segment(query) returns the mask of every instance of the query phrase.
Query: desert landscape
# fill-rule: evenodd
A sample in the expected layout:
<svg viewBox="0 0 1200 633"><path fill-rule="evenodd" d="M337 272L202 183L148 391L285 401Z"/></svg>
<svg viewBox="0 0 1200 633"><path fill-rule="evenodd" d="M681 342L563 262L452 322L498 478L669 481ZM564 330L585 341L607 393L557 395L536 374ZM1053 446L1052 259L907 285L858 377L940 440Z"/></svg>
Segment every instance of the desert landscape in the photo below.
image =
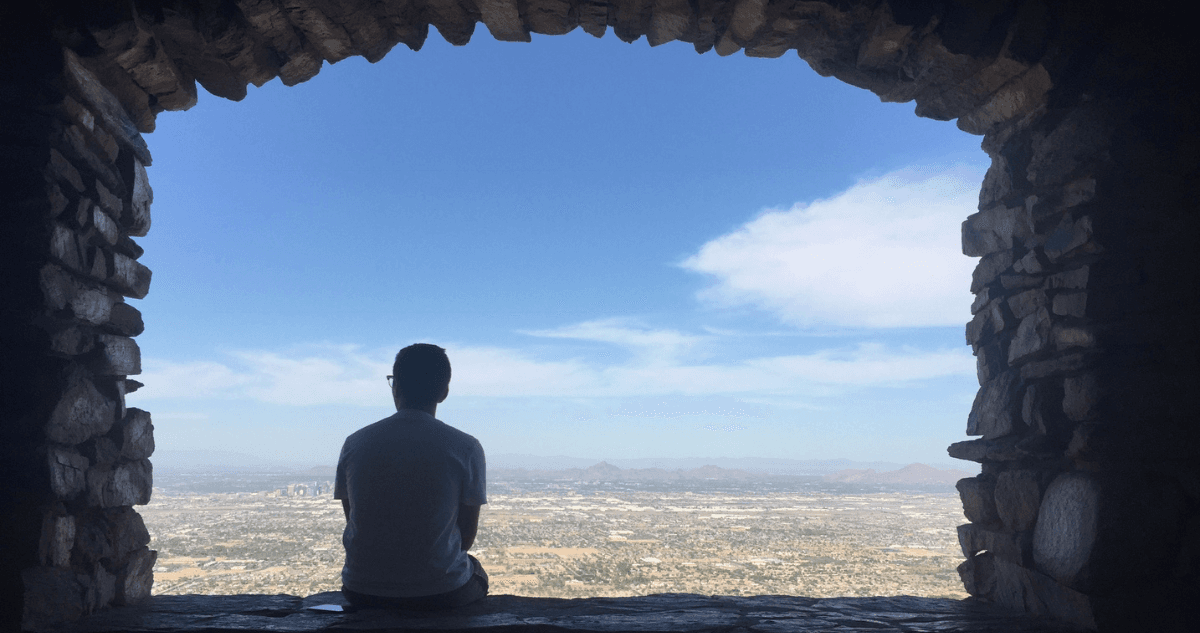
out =
<svg viewBox="0 0 1200 633"><path fill-rule="evenodd" d="M955 569L962 559L954 528L964 520L958 495L948 485L902 489L842 482L835 478L623 480L609 481L529 479L489 482L489 504L483 508L478 539L473 550L491 576L491 593L554 597L620 596L675 592L730 595L788 594L819 597L905 594L938 597L967 597ZM202 494L157 491L152 503L141 509L158 554L154 591L160 594L284 593L302 595L338 589L343 555L340 539L344 522L340 502L332 498L328 481L278 487L270 491Z"/></svg>

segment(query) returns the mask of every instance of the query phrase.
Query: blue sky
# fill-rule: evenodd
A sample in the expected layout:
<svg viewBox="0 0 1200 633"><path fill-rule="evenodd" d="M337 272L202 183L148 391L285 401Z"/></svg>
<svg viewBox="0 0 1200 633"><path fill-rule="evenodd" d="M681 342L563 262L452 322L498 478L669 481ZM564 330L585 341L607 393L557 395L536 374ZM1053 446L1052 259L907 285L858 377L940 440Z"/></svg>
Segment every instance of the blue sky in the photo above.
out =
<svg viewBox="0 0 1200 633"><path fill-rule="evenodd" d="M963 341L973 260L959 254L959 224L974 210L986 160L978 141L948 123L915 118L912 104L881 104L873 94L817 75L794 54L775 59L697 55L688 44L649 45L573 33L522 44L496 42L481 28L470 45L456 48L433 36L418 54L400 46L374 66L357 57L326 67L312 81L287 89L275 80L236 104L206 95L187 113L163 113L148 140L152 151L153 223L143 260L154 272L141 344L145 386L128 401L153 413L159 450L225 449L296 464L332 464L345 435L392 412L385 376L397 348L416 341L446 346L455 371L450 394L438 417L478 437L488 452L605 458L745 456L946 462L945 445L961 439L976 384L973 359Z"/></svg>

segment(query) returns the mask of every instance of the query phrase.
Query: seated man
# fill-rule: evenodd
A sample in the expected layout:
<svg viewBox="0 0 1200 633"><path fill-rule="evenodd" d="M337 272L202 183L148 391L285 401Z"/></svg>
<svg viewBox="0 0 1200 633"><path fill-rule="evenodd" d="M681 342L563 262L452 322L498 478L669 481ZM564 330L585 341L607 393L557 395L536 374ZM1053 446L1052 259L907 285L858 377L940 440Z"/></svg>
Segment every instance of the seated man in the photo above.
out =
<svg viewBox="0 0 1200 633"><path fill-rule="evenodd" d="M484 454L480 443L473 437L434 418L437 406L447 398L451 369L444 349L430 344L414 344L398 352L389 381L398 413L350 434L342 448L336 472L335 498L341 498L347 521L343 537L346 558L342 573L343 594L353 606L428 609L454 608L482 599L488 591L488 578L478 560L467 554L476 536L480 506L486 503Z"/></svg>

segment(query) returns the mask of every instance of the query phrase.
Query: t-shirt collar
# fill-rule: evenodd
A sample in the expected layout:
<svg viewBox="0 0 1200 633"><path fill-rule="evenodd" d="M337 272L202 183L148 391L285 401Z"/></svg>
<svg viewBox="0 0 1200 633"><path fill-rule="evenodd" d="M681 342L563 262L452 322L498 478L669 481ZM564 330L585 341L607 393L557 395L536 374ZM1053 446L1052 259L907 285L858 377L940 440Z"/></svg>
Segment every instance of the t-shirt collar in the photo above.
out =
<svg viewBox="0 0 1200 633"><path fill-rule="evenodd" d="M424 411L413 409L401 409L393 416L397 419L413 420L436 421L436 417Z"/></svg>

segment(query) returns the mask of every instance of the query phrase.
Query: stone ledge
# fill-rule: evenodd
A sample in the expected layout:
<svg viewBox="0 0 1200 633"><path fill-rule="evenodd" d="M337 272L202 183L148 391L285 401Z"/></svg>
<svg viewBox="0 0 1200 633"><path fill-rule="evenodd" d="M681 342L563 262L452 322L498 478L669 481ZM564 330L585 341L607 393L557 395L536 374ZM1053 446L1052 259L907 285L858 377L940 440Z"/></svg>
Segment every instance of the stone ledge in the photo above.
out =
<svg viewBox="0 0 1200 633"><path fill-rule="evenodd" d="M570 632L752 632L797 632L838 631L844 633L891 631L1045 633L1066 633L1080 630L1063 624L1010 612L974 599L959 600L903 596L825 599L783 596L701 596L693 594L663 594L640 597L567 599L522 597L507 595L490 596L481 603L450 613L419 614L370 609L346 614L307 609L318 604L345 604L339 592L327 592L304 598L286 595L156 596L136 605L112 609L50 631L97 633L118 631L171 633L365 631L381 631Z"/></svg>

